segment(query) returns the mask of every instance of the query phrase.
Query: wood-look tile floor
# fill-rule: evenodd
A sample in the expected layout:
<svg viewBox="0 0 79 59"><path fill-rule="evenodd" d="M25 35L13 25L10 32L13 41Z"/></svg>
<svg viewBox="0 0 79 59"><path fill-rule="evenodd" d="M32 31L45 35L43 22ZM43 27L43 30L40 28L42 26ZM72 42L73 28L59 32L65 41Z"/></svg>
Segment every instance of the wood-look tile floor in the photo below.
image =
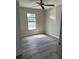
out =
<svg viewBox="0 0 79 59"><path fill-rule="evenodd" d="M39 35L35 35L27 37L24 37L23 40L23 53L21 59L58 59L58 50L57 52L58 46L58 40L54 38L52 38L46 35L40 34Z"/></svg>

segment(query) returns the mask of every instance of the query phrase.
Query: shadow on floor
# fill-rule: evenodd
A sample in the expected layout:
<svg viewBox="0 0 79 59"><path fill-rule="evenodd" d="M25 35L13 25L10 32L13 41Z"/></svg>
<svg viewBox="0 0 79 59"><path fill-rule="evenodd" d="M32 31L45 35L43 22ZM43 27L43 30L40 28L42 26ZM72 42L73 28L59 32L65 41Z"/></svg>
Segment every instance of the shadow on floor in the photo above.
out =
<svg viewBox="0 0 79 59"><path fill-rule="evenodd" d="M20 56L16 56L16 59L21 59L22 57L22 55L18 55Z"/></svg>

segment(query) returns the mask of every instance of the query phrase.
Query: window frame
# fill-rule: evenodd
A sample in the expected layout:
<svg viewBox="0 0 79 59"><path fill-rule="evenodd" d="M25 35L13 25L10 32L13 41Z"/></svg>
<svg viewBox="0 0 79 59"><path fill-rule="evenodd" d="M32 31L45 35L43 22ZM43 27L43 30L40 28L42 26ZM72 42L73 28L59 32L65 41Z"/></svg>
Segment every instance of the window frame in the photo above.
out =
<svg viewBox="0 0 79 59"><path fill-rule="evenodd" d="M28 18L31 18L27 16L27 23L28 23L27 25L28 25L28 30L36 30L37 29L37 20L36 20L36 13L30 13L29 11L27 14L35 14L35 17L33 17L33 18L35 18L35 21L29 21ZM29 29L29 25L28 25L29 24L29 22L34 22L35 23L35 29ZM32 18L32 17L31 17Z"/></svg>

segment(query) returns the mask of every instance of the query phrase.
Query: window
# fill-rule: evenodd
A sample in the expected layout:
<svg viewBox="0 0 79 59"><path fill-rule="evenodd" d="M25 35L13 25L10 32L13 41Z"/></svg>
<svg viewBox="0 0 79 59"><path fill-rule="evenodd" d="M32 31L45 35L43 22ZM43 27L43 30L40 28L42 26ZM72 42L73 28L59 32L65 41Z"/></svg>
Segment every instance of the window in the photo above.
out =
<svg viewBox="0 0 79 59"><path fill-rule="evenodd" d="M28 30L32 30L36 29L36 14L31 13L27 13L28 25Z"/></svg>

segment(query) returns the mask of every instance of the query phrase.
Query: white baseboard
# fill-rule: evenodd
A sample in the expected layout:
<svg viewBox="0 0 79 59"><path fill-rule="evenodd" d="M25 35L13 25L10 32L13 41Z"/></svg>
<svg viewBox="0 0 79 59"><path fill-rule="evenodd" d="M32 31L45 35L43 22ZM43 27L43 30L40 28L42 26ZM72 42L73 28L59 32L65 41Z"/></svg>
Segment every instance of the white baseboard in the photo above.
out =
<svg viewBox="0 0 79 59"><path fill-rule="evenodd" d="M59 39L59 36L58 36L51 34L46 34L49 35L58 39Z"/></svg>

